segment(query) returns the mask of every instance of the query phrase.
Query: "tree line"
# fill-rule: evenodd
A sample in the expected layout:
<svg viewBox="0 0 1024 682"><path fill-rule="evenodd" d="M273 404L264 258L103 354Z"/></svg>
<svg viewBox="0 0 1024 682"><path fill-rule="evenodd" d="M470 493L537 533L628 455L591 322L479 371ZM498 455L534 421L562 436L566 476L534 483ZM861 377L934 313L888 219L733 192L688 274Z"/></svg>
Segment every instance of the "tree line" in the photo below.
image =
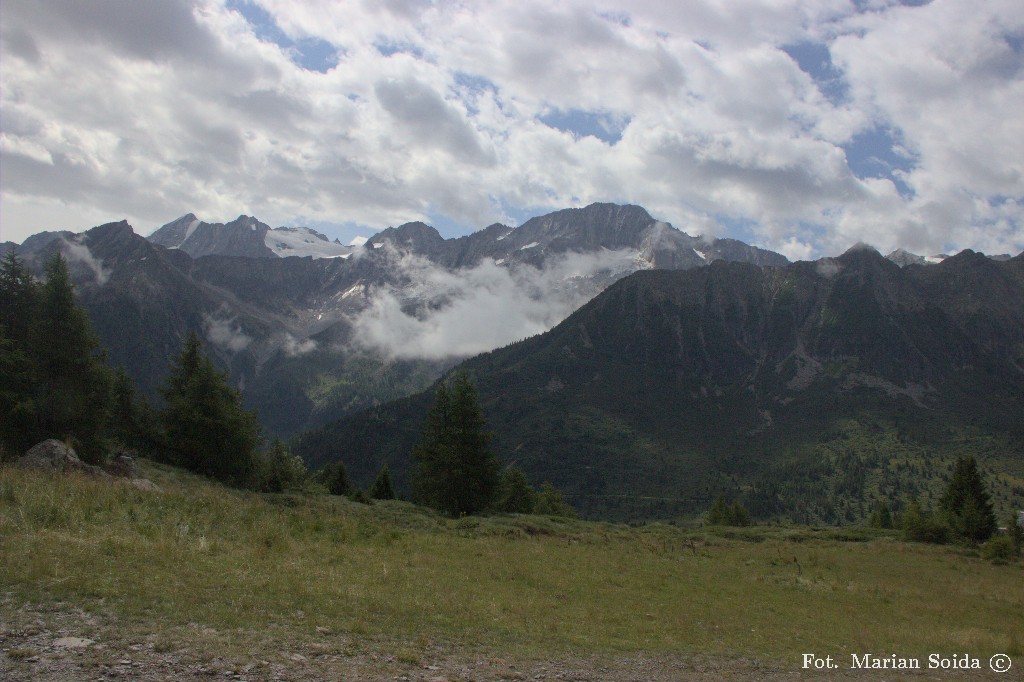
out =
<svg viewBox="0 0 1024 682"><path fill-rule="evenodd" d="M59 253L47 261L45 281L38 282L13 249L0 264L0 461L15 458L40 441L53 437L72 446L85 462L102 465L115 451L128 449L238 487L275 492L315 487L363 501L398 497L386 464L365 492L351 483L340 460L310 476L303 461L280 439L266 443L257 415L243 407L241 395L206 355L195 332L188 335L179 354L173 358L160 395L164 403L157 409L139 394L124 370L111 368L85 312L77 302L65 259ZM492 438L479 406L476 390L463 371L449 381L442 381L424 425L422 437L414 452L413 500L454 516L493 511L574 515L558 490L546 482L538 493L516 467L503 469L488 446Z"/></svg>
<svg viewBox="0 0 1024 682"><path fill-rule="evenodd" d="M84 461L101 466L116 451L129 449L233 485L262 489L275 489L303 476L306 468L278 442L267 449L255 414L243 408L241 395L202 351L200 341L193 332L185 341L181 352L173 361L166 381L160 392L165 404L157 410L138 391L123 369L110 367L85 311L77 302L65 259L58 253L46 262L44 282L38 282L15 251L9 251L0 264L0 453L0 460L14 459L40 441L51 437L69 444Z"/></svg>

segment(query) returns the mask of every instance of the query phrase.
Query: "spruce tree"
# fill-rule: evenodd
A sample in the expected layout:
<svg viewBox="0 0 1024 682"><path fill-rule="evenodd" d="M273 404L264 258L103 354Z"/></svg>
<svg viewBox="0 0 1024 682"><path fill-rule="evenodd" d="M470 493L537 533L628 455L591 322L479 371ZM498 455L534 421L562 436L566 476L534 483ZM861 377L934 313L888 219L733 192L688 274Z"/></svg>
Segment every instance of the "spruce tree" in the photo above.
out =
<svg viewBox="0 0 1024 682"><path fill-rule="evenodd" d="M502 472L498 508L501 512L529 514L534 512L537 502L537 494L529 483L524 473L516 467L510 466Z"/></svg>
<svg viewBox="0 0 1024 682"><path fill-rule="evenodd" d="M886 502L882 501L879 506L872 514L869 523L870 527L882 529L893 529L893 520L891 512Z"/></svg>
<svg viewBox="0 0 1024 682"><path fill-rule="evenodd" d="M234 485L251 484L257 472L257 449L261 440L259 424L254 414L242 408L241 394L229 385L226 377L216 370L211 360L202 353L200 341L193 331L188 338L181 353L176 359L162 392L165 399L164 424L171 461L180 466Z"/></svg>
<svg viewBox="0 0 1024 682"><path fill-rule="evenodd" d="M38 440L37 420L38 404L35 359L32 354L30 332L32 321L36 318L40 295L40 287L13 249L7 253L0 264L0 459L14 459Z"/></svg>
<svg viewBox="0 0 1024 682"><path fill-rule="evenodd" d="M83 460L95 463L100 461L105 453L103 441L112 407L113 374L99 351L99 342L84 311L77 303L65 260L59 254L47 262L47 279L41 291L38 318L32 326L32 347L37 375L38 436L72 440Z"/></svg>
<svg viewBox="0 0 1024 682"><path fill-rule="evenodd" d="M265 467L261 488L265 492L279 493L290 489L300 487L306 480L308 473L304 463L298 456L294 455L288 445L279 439L275 438L266 456Z"/></svg>
<svg viewBox="0 0 1024 682"><path fill-rule="evenodd" d="M719 494L706 514L705 521L709 525L721 525L719 526L731 525L732 516L732 512L724 494Z"/></svg>
<svg viewBox="0 0 1024 682"><path fill-rule="evenodd" d="M351 495L354 489L343 463L340 460L332 464L328 464L323 467L318 474L319 480L324 484L331 495Z"/></svg>
<svg viewBox="0 0 1024 682"><path fill-rule="evenodd" d="M477 513L492 505L498 490L500 465L488 446L493 435L486 431L486 422L478 403L477 393L466 372L462 370L449 382L443 382L439 385L434 402L426 419L420 441L414 450L413 492L416 500L454 516Z"/></svg>
<svg viewBox="0 0 1024 682"><path fill-rule="evenodd" d="M991 500L978 471L974 457L964 457L957 460L948 486L939 503L939 507L952 532L960 538L972 542L982 542L993 535L997 527L996 520Z"/></svg>
<svg viewBox="0 0 1024 682"><path fill-rule="evenodd" d="M31 326L37 314L37 308L40 298L40 286L15 251L11 250L7 252L0 264L0 338L9 339L17 350L25 351L31 341L30 334Z"/></svg>
<svg viewBox="0 0 1024 682"><path fill-rule="evenodd" d="M396 498L394 489L387 463L384 463L369 491L369 495L372 499L391 500Z"/></svg>

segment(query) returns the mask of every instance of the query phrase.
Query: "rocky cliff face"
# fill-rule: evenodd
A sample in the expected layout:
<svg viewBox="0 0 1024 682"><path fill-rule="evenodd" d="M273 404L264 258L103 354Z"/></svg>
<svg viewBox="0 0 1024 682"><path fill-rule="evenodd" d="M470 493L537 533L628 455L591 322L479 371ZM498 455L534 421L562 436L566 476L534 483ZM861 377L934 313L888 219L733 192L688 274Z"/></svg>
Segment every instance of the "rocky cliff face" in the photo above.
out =
<svg viewBox="0 0 1024 682"><path fill-rule="evenodd" d="M194 214L190 213L156 230L149 238L152 243L171 248L180 249L194 258L210 255L238 256L256 258L273 257L277 255L266 244L267 234L270 230L269 226L251 217L242 215L228 224L201 222Z"/></svg>

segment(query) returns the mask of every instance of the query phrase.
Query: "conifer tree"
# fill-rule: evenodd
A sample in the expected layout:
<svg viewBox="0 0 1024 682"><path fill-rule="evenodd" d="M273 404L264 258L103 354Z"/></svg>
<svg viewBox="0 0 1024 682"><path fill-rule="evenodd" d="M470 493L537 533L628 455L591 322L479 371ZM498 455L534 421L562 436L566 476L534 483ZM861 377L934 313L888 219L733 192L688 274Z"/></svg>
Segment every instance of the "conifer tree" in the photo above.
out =
<svg viewBox="0 0 1024 682"><path fill-rule="evenodd" d="M372 499L391 500L396 498L394 489L387 463L384 463L369 491L369 495Z"/></svg>
<svg viewBox="0 0 1024 682"><path fill-rule="evenodd" d="M939 507L952 531L957 536L972 542L981 542L987 539L995 532L997 525L992 503L988 493L985 488L973 457L965 457L957 459L950 482L939 503Z"/></svg>
<svg viewBox="0 0 1024 682"><path fill-rule="evenodd" d="M708 525L731 525L732 514L728 503L724 494L719 494L708 511L705 516L705 520Z"/></svg>
<svg viewBox="0 0 1024 682"><path fill-rule="evenodd" d="M449 382L441 382L426 420L421 438L413 453L416 464L413 475L413 492L416 500L455 516L480 512L493 504L498 489L500 465L488 446L493 435L486 431L486 423L478 403L477 393L466 372L462 370Z"/></svg>
<svg viewBox="0 0 1024 682"><path fill-rule="evenodd" d="M37 312L40 295L40 286L15 251L11 250L7 252L0 264L0 338L8 339L17 350L24 352L30 342L30 329Z"/></svg>
<svg viewBox="0 0 1024 682"><path fill-rule="evenodd" d="M872 514L869 523L870 527L882 529L893 529L893 520L891 512L887 504L883 501L879 506Z"/></svg>
<svg viewBox="0 0 1024 682"><path fill-rule="evenodd" d="M275 438L266 456L265 470L261 487L264 492L272 492L279 493L289 489L301 486L305 481L308 474L304 463L301 458L293 454L289 446L279 439Z"/></svg>
<svg viewBox="0 0 1024 682"><path fill-rule="evenodd" d="M332 464L328 464L323 467L318 474L318 477L327 488L328 492L333 495L351 495L354 489L344 464L340 460Z"/></svg>
<svg viewBox="0 0 1024 682"><path fill-rule="evenodd" d="M30 352L30 326L37 313L40 289L36 281L13 250L8 252L0 263L0 458L12 459L34 444L33 438L37 437L37 384L34 358Z"/></svg>
<svg viewBox="0 0 1024 682"><path fill-rule="evenodd" d="M244 409L239 392L229 385L225 376L216 370L211 361L202 353L199 339L194 332L188 337L181 353L176 359L162 392L166 402L164 421L168 449L172 463L234 485L252 484L257 466L257 449L261 440L259 424L254 414Z"/></svg>
<svg viewBox="0 0 1024 682"><path fill-rule="evenodd" d="M518 467L510 466L502 472L498 508L501 512L510 513L518 513L529 514L534 512L537 502L537 494L529 483L524 473Z"/></svg>
<svg viewBox="0 0 1024 682"><path fill-rule="evenodd" d="M72 440L83 460L95 463L101 460L104 454L103 437L107 428L112 406L113 374L99 351L99 342L83 309L77 304L65 260L57 254L47 264L47 279L41 291L38 318L32 326L32 354L35 358L37 384L38 436Z"/></svg>

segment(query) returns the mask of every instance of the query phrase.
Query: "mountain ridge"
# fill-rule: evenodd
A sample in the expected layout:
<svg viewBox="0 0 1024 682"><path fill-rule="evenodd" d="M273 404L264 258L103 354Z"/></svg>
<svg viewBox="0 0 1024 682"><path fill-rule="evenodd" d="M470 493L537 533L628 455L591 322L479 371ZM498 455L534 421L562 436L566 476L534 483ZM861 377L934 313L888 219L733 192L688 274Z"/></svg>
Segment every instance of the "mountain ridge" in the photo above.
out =
<svg viewBox="0 0 1024 682"><path fill-rule="evenodd" d="M1024 405L1024 255L1000 263L968 250L928 268L901 268L872 250L854 249L837 258L773 268L718 261L703 269L641 271L622 279L545 334L472 358L461 365L475 378L503 461L519 465L536 484L551 479L587 515L604 518L660 517L696 512L720 492L742 497L757 514L831 523L856 520L881 499L879 485L915 495L929 493L954 449L996 442L990 456L1017 476L1016 504L1024 503L1024 428L1018 419ZM407 482L408 456L432 397L429 391L354 415L303 436L296 449L314 465L338 455L357 479L369 476L386 462L399 484ZM923 473L915 478L890 472L912 456ZM804 479L809 471L821 477L816 487ZM851 483L846 472L862 472ZM791 471L787 462L803 463Z"/></svg>
<svg viewBox="0 0 1024 682"><path fill-rule="evenodd" d="M289 228L274 229L246 215L224 225L203 223L190 212L143 239L124 221L99 226L80 234L60 233L29 238L26 255L40 272L46 256L59 251L67 257L80 296L115 364L124 366L146 394L155 398L167 365L190 330L200 334L219 367L227 372L274 434L288 435L329 418L422 389L454 362L473 353L439 350L427 355L367 343L389 343L396 338L393 327L428 335L437 316L453 310L471 316L514 299L520 307L501 322L509 327L493 342L495 346L549 326L629 271L667 264L674 267L703 267L708 262L696 255L672 260L663 255L698 241L654 219L640 207L599 204L531 219L518 228L494 225L466 237L445 240L430 226L415 222L380 232L360 247L346 247L348 257L279 257L267 248L267 241L295 233ZM749 247L739 258L768 257L783 262L783 257ZM491 300L475 299L479 291L491 291ZM330 245L322 235L312 238Z"/></svg>

